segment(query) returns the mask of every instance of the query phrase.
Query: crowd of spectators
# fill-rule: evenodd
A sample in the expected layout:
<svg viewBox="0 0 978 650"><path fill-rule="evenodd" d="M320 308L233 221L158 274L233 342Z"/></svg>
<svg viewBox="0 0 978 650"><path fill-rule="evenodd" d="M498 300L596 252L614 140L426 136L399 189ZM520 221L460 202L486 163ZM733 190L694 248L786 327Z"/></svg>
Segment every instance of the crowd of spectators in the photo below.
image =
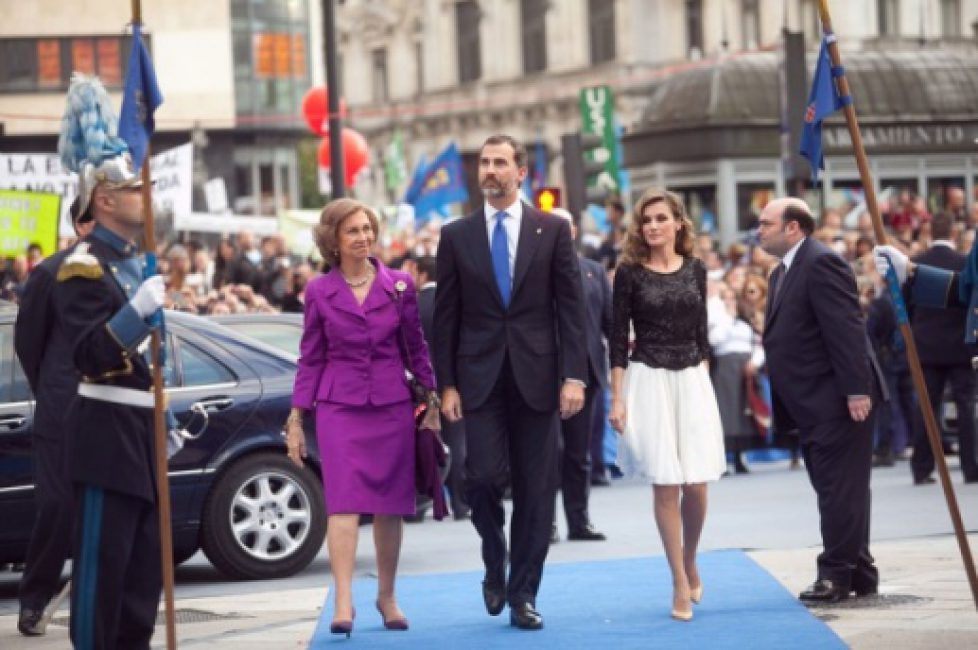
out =
<svg viewBox="0 0 978 650"><path fill-rule="evenodd" d="M160 272L167 277L167 307L205 315L253 312L302 312L305 286L321 270L320 263L291 254L281 235L258 237L244 230L209 247L192 238L163 243L158 250ZM708 312L715 354L746 353L741 393L746 414L753 423L752 438L735 440L744 431L727 431L731 460L737 471L749 471L740 453L756 447L776 446L792 450L792 466L798 466L797 441L788 436L773 435L763 424L769 419L762 402L769 396L761 349L767 294L767 279L777 262L748 237L721 248L712 233L700 233L693 252L708 268ZM876 240L870 214L847 204L822 210L814 237L834 249L852 265L868 323L868 333L884 371L893 400L880 422L878 460L882 465L904 456L912 438L908 421L915 404L898 328L893 327L883 280L877 275L871 253ZM913 257L931 246L933 218L923 197L901 190L880 201L880 208L889 241ZM377 254L390 266L414 273L415 260L436 255L440 225L436 221L413 233L382 236ZM625 207L617 201L608 206L610 235L584 237L583 253L600 262L612 275L620 252L626 217ZM957 250L965 254L970 250L978 223L978 201L969 211L964 190L952 187L946 191L942 210L953 222L951 238ZM42 258L39 246L33 245L22 255L0 261L0 299L17 302L30 271ZM717 386L718 393L732 387Z"/></svg>

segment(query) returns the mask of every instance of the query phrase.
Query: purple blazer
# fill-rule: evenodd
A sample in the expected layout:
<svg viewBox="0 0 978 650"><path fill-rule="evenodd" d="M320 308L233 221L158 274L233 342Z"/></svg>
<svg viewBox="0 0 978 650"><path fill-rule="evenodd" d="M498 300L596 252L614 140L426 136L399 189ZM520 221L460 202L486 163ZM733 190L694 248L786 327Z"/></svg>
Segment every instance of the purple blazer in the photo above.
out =
<svg viewBox="0 0 978 650"><path fill-rule="evenodd" d="M303 333L292 401L294 407L311 409L317 401L326 401L354 406L391 404L412 398L405 377L400 344L404 341L412 371L423 385L430 388L435 385L432 369L420 322L416 291L410 274L388 268L378 260L371 259L377 269L377 275L361 307L337 268L313 280L306 288Z"/></svg>

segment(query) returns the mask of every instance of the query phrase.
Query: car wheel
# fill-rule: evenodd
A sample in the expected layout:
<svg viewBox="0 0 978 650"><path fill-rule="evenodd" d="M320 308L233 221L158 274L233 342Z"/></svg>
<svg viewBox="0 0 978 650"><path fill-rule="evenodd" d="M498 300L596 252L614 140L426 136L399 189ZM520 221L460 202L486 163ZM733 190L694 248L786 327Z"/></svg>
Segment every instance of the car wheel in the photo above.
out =
<svg viewBox="0 0 978 650"><path fill-rule="evenodd" d="M233 465L218 478L207 499L202 520L202 547L209 560L222 572L234 578L247 579L281 578L292 575L308 566L322 547L326 525L324 501L321 482L309 469L296 467L284 454L263 453L244 458Z"/></svg>

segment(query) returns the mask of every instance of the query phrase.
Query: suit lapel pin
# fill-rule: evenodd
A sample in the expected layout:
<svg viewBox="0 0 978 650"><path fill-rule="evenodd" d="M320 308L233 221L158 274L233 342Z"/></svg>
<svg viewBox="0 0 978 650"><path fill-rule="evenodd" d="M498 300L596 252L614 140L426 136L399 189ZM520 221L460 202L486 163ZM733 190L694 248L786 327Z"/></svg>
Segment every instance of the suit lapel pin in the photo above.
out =
<svg viewBox="0 0 978 650"><path fill-rule="evenodd" d="M536 233L538 235L542 234L542 228L537 228Z"/></svg>

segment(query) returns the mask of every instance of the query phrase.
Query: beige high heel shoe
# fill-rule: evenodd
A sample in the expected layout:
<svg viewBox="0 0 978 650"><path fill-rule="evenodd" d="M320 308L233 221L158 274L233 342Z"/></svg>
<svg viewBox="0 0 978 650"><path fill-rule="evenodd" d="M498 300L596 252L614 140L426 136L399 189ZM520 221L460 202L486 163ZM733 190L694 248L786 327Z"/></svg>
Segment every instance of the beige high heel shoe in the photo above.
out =
<svg viewBox="0 0 978 650"><path fill-rule="evenodd" d="M703 592L703 585L702 583L695 588L690 588L690 598L691 602L695 604L699 604L702 598Z"/></svg>

